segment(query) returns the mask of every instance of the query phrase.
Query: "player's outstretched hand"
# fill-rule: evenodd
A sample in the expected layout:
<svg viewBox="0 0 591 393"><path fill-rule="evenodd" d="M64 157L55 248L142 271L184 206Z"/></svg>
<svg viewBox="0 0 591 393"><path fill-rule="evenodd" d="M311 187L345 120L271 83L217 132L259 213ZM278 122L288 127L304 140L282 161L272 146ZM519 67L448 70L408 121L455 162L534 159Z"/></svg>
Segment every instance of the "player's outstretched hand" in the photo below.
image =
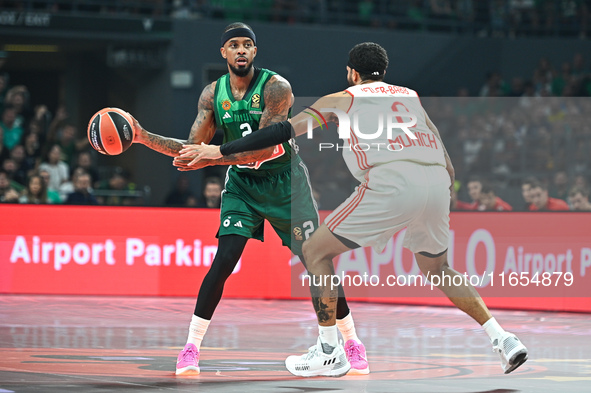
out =
<svg viewBox="0 0 591 393"><path fill-rule="evenodd" d="M183 148L178 152L181 154L173 159L173 165L180 171L185 171L196 170L211 165L215 165L214 160L222 157L218 147L220 146L210 145L203 143L200 145L195 144L189 145L183 145Z"/></svg>
<svg viewBox="0 0 591 393"><path fill-rule="evenodd" d="M191 166L202 160L208 159L213 160L223 157L220 151L220 147L215 145L208 145L202 142L199 146L199 144L183 145L183 147L180 151L180 158L187 159L192 159L192 161L187 165Z"/></svg>

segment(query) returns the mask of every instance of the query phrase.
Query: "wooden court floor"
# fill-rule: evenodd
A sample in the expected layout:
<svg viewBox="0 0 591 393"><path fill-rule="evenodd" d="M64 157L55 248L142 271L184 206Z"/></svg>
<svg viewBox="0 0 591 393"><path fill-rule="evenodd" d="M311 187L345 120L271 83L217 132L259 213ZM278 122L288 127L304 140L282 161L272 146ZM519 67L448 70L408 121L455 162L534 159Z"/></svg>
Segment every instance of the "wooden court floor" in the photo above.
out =
<svg viewBox="0 0 591 393"><path fill-rule="evenodd" d="M405 306L359 303L351 304L359 336L367 347L371 370L369 376L347 376L340 378L299 378L288 373L282 364L286 356L304 352L316 342L317 328L311 305L308 301L278 301L223 299L203 343L201 354L201 375L193 377L175 377L173 373L177 354L185 342L195 299L189 298L45 296L0 295L0 392L214 392L451 392L506 393L529 392L591 392L591 316L582 314L512 311L494 311L495 316L507 330L517 334L530 350L529 360L512 374L504 375L485 334L472 320L454 308Z"/></svg>

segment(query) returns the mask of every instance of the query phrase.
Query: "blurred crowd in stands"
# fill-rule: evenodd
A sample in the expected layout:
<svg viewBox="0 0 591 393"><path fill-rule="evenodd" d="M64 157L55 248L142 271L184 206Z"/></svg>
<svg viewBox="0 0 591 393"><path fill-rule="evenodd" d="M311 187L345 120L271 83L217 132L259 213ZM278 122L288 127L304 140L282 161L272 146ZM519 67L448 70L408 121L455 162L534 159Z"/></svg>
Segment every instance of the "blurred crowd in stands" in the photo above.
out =
<svg viewBox="0 0 591 393"><path fill-rule="evenodd" d="M507 80L501 73L493 71L483 76L484 81L478 92L459 87L456 97L422 97L422 103L439 129L455 166L456 178L452 208L456 210L548 210L556 209L589 210L589 185L591 170L591 121L591 71L589 54L573 53L572 60L557 64L543 57L529 75L514 76ZM31 98L25 85L10 85L9 75L1 69L4 58L0 57L0 201L16 203L52 203L134 205L148 204L178 206L218 207L222 185L219 174L205 168L202 191L195 193L184 174L174 181L164 201L145 201L146 193L133 182L133 176L120 168L97 167L97 154L88 144L84 124L72 124L66 107L57 108L53 113L44 105L31 106ZM470 21L474 33L513 35L521 31L552 34L563 31L561 27L565 23L585 37L590 1L576 0L550 1L542 0L452 1L448 0L362 1L261 1L249 3L230 0L191 1L127 0L117 2L87 0L79 2L63 1L0 1L1 9L46 10L53 12L114 12L167 14L186 6L188 14L249 20L253 13L231 14L228 10L264 8L287 11L288 19L269 13L271 20L314 21L300 17L313 8L329 10L330 18L350 15L342 10L359 10L357 17L364 16L367 25L403 28L402 24L387 18L399 12L422 23L425 19L436 20L443 26L450 21ZM305 146L299 151L308 165L320 208L333 209L348 196L355 184L340 158L313 157Z"/></svg>
<svg viewBox="0 0 591 393"><path fill-rule="evenodd" d="M119 167L100 167L96 165L97 152L90 147L84 127L71 122L67 109L63 106L58 108L53 115L46 105L31 106L31 98L27 86L23 85L10 86L9 73L3 72L4 54L0 52L0 203L99 205L145 205L147 193L138 190L129 173ZM187 177L180 177L178 186L169 194L164 204L172 206L218 207L222 188L221 181L217 178L207 179L203 196L197 197L192 194L185 185Z"/></svg>
<svg viewBox="0 0 591 393"><path fill-rule="evenodd" d="M54 116L45 105L38 105L32 109L29 104L30 99L27 87L23 85L7 86L8 74L1 73L0 81L0 202L25 203L82 204L86 205L107 204L131 204L131 198L118 198L117 194L109 191L128 191L134 186L120 169L114 168L111 174L100 176L93 159L94 154L84 133L80 132L78 125L71 123L66 108L60 106ZM102 190L104 195L99 195Z"/></svg>
<svg viewBox="0 0 591 393"><path fill-rule="evenodd" d="M256 0L247 2L238 0L87 0L80 1L62 0L34 0L12 1L0 0L0 8L10 10L62 13L100 13L106 15L128 15L185 18L201 18L249 21L256 20L285 23L302 23L341 24L412 30L445 31L485 36L564 35L586 37L590 34L591 0L370 0Z"/></svg>

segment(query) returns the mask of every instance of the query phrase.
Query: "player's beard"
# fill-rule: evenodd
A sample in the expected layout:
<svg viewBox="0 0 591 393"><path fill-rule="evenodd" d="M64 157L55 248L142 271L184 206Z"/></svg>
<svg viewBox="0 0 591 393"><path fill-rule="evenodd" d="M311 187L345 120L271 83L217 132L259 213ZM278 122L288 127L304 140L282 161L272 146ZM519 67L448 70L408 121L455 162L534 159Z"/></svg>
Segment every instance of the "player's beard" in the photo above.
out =
<svg viewBox="0 0 591 393"><path fill-rule="evenodd" d="M348 72L347 76L347 80L349 87L356 85L353 83L352 76L352 72L350 72L352 71Z"/></svg>
<svg viewBox="0 0 591 393"><path fill-rule="evenodd" d="M253 62L246 65L246 66L238 68L233 66L234 65L228 64L228 65L232 73L239 77L244 77L248 75L253 66Z"/></svg>

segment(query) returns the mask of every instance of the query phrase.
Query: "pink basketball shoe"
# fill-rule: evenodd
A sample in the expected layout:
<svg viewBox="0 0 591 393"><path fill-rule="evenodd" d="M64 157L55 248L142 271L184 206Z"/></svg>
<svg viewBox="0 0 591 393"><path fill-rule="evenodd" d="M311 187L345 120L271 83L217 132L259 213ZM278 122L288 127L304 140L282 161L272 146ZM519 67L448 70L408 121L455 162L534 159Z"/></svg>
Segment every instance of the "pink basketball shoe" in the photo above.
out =
<svg viewBox="0 0 591 393"><path fill-rule="evenodd" d="M369 374L370 371L365 348L363 344L352 339L346 342L344 347L347 358L351 365L351 368L347 375L364 375Z"/></svg>
<svg viewBox="0 0 591 393"><path fill-rule="evenodd" d="M177 359L176 370L175 375L197 375L200 373L199 362L199 351L194 344L188 343L180 353Z"/></svg>

